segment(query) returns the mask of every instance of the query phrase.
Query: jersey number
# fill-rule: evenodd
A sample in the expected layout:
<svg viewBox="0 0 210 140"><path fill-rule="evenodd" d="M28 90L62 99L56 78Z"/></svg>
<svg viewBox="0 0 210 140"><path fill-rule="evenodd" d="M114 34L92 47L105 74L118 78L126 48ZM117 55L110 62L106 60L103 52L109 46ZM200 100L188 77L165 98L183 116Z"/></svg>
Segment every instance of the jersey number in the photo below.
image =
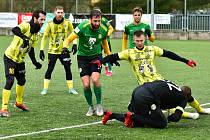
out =
<svg viewBox="0 0 210 140"><path fill-rule="evenodd" d="M172 89L174 88L179 91L181 91L181 88L178 86L174 84L169 81L166 81L167 84L170 90L174 90Z"/></svg>

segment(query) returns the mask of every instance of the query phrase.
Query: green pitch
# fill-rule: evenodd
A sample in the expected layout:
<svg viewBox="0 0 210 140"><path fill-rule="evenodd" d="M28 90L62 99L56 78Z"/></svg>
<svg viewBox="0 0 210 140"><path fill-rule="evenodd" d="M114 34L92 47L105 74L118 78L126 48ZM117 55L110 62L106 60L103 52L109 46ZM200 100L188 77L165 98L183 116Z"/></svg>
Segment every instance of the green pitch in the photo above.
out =
<svg viewBox="0 0 210 140"><path fill-rule="evenodd" d="M72 68L75 88L81 94L77 95L69 95L66 84L64 70L59 60L52 75L52 79L49 88L48 95L42 97L40 93L43 87L43 80L47 65L47 60L42 63L44 67L40 70L35 70L28 57L26 60L26 67L27 71L26 76L27 81L25 91L25 98L24 100L30 109L30 112L23 112L13 107L15 99L15 84L14 84L10 101L9 110L12 116L8 118L0 118L0 138L6 138L6 136L11 136L15 139L85 139L135 139L156 140L160 139L173 140L177 139L186 140L209 139L210 133L209 125L210 125L210 115L200 115L200 119L196 120L184 119L177 123L170 123L166 129L138 128L129 129L124 127L122 123L116 121L108 122L106 126L97 123L101 120L101 117L94 116L92 117L86 117L85 114L88 108L83 95L82 83L79 77L79 73L77 67L76 56L72 56ZM209 87L210 83L210 59L209 55L210 49L209 42L205 41L169 41L161 40L154 43L156 45L168 50L174 51L178 54L187 58L191 58L197 62L197 68L191 68L182 63L173 61L166 58L158 58L156 62L158 70L165 78L174 82L179 85L188 85L192 88L193 94L199 101L202 104L210 102L210 91ZM103 70L101 78L103 94L103 104L105 108L118 112L123 112L127 111L127 105L130 99L131 92L138 85L132 72L130 65L125 61L120 61L121 67L113 67L113 77L106 77ZM5 83L3 62L2 60L4 51L9 44L12 37L0 37L1 42L0 53L0 63L1 67L0 72L0 88L1 92ZM121 40L115 40L111 40L113 52L117 52L121 50ZM38 55L39 49L37 46L36 51L37 59ZM194 112L191 108L186 110ZM90 124L95 122L96 124Z"/></svg>

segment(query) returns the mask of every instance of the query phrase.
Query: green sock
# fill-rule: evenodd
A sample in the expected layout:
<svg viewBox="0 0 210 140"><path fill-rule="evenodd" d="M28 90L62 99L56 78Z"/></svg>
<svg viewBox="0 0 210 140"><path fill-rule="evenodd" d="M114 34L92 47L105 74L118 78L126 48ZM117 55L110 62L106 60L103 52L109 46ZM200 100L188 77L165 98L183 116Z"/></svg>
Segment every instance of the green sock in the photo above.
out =
<svg viewBox="0 0 210 140"><path fill-rule="evenodd" d="M112 67L110 63L108 63L108 70L111 71L112 71Z"/></svg>
<svg viewBox="0 0 210 140"><path fill-rule="evenodd" d="M91 89L84 89L84 95L89 106L93 106L92 99L92 93Z"/></svg>
<svg viewBox="0 0 210 140"><path fill-rule="evenodd" d="M96 100L97 104L101 104L101 96L102 94L101 87L95 87L94 85L94 91L96 98Z"/></svg>

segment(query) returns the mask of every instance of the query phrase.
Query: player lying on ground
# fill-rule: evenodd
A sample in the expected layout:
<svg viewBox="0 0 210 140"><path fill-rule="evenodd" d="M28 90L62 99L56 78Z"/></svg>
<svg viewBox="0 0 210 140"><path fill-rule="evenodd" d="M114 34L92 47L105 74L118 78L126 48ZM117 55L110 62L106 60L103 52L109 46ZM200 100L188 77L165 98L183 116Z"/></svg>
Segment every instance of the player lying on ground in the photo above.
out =
<svg viewBox="0 0 210 140"><path fill-rule="evenodd" d="M134 32L134 39L135 45L136 47L132 49L128 49L121 52L110 55L103 58L102 61L103 64L110 62L111 64L115 63L119 60L126 60L130 62L128 63L131 63L134 74L136 77L139 84L140 85L144 83L149 82L156 80L162 80L164 79L157 71L155 64L155 58L156 56L161 57L166 57L173 60L179 61L185 63L189 66L191 67L195 67L197 65L196 64L193 60L184 58L178 55L173 52L163 49L157 46L145 46L144 44L145 40L145 36L143 31L139 30ZM193 101L188 104L191 106L196 109L198 113L203 113L210 114L210 110L201 107L199 103L195 98ZM191 116L191 114L187 112L183 114L183 117L189 118L193 118L194 120L194 116Z"/></svg>
<svg viewBox="0 0 210 140"><path fill-rule="evenodd" d="M157 128L164 128L167 126L167 122L178 122L181 118L187 103L193 100L190 87L186 86L184 86L181 88L178 86L169 81L163 80L157 80L155 81L146 83L141 86L139 86L133 91L130 103L128 107L129 112L125 114L114 113L110 111L106 111L103 118L102 119L102 124L106 124L108 120L115 119L124 123L126 127L143 127L147 126ZM175 112L166 118L162 112L162 110L168 109L172 109L170 108L175 108Z"/></svg>

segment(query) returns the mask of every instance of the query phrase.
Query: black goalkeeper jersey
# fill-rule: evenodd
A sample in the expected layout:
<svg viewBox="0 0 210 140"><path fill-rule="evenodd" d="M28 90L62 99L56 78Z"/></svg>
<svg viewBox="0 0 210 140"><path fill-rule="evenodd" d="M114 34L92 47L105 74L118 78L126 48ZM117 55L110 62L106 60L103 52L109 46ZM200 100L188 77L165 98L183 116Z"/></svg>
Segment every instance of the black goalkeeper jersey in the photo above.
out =
<svg viewBox="0 0 210 140"><path fill-rule="evenodd" d="M185 108L186 104L187 104L187 100L180 87L176 85L169 81L165 80L156 80L158 81L150 82L146 83L136 88L133 93L133 97L134 97L136 101L142 102L144 104L150 105L156 103L154 104L160 105L160 108L163 109L169 109L174 108L178 106Z"/></svg>

